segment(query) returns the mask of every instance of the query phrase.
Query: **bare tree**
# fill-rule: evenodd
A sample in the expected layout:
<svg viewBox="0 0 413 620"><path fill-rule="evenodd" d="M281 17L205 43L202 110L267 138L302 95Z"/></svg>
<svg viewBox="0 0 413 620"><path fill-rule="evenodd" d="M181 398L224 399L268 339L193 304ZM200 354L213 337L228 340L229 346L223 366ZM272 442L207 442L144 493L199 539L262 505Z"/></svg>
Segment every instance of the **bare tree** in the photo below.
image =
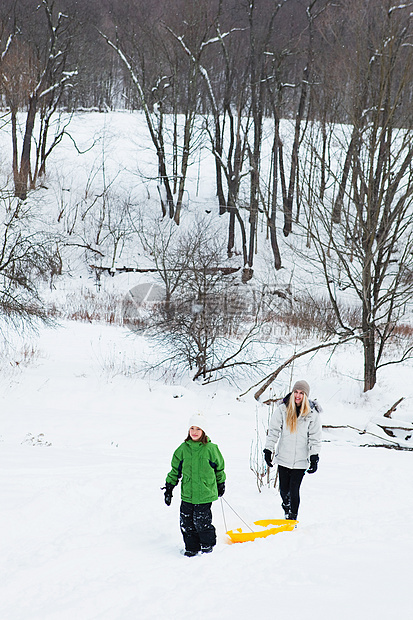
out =
<svg viewBox="0 0 413 620"><path fill-rule="evenodd" d="M194 67L204 81L212 118L212 122L209 114L205 116L204 126L210 141L215 161L216 177L216 187L220 214L229 213L229 225L227 251L229 258L233 255L235 243L235 224L237 219L240 226L243 260L245 266L247 262L247 238L245 226L239 207L239 196L241 180L247 173L243 172L247 151L247 137L250 124L247 107L248 99L246 92L246 72L235 71L236 57L234 53L230 54L227 45L227 39L239 29L235 28L228 32L221 32L219 11L213 22L213 35L207 32L202 40L198 41L196 49L192 49L186 41L170 30L192 62ZM222 51L224 66L223 73L225 77L223 100L219 100L215 91L210 68L202 62L207 49L219 45ZM227 198L225 194L224 177L227 185Z"/></svg>
<svg viewBox="0 0 413 620"><path fill-rule="evenodd" d="M163 285L165 292L164 312L167 319L171 316L171 304L173 296L180 286L195 246L194 240L187 239L181 231L169 220L153 220L149 223L141 212L139 218L133 218L131 223L139 238L145 254L151 257L158 275Z"/></svg>
<svg viewBox="0 0 413 620"><path fill-rule="evenodd" d="M249 234L248 267L252 269L256 245L256 237L260 196L261 174L260 166L261 160L263 118L266 108L266 98L268 94L267 84L269 69L272 65L267 54L268 48L273 35L274 23L279 10L287 0L275 4L266 24L262 24L260 20L256 18L257 7L256 2L252 0L249 5L249 34L250 38L249 47L250 54L249 59L249 69L251 100L251 113L253 129L253 136L252 143L249 147L250 171L250 192L249 219L250 229Z"/></svg>
<svg viewBox="0 0 413 620"><path fill-rule="evenodd" d="M48 280L60 270L60 263L54 238L37 226L28 205L16 199L0 196L0 219L1 223L0 250L0 310L3 320L10 322L14 325L26 324L38 319L45 321L49 320L47 309L39 293L39 287L41 279Z"/></svg>
<svg viewBox="0 0 413 620"><path fill-rule="evenodd" d="M47 37L40 47L36 49L30 43L15 36L10 50L2 63L3 87L7 103L10 107L12 127L13 169L15 195L22 200L26 199L29 187L34 188L37 175L44 173L46 160L52 149L60 140L63 134L56 138L51 146L46 146L51 116L56 109L63 90L69 85L76 71L66 72L66 55L68 42L67 31L67 17L61 13L55 16L53 0L42 0L42 6L45 12L47 27ZM35 167L32 171L31 158L32 142L35 129L35 121L40 108L41 121ZM27 111L21 153L19 158L18 145L18 111L27 105Z"/></svg>
<svg viewBox="0 0 413 620"><path fill-rule="evenodd" d="M337 152L329 171L330 192L316 205L310 234L325 280L330 299L336 311L341 334L356 334L364 347L364 391L372 389L376 382L377 370L386 364L405 359L413 350L411 343L400 344L397 360L385 356L389 344L397 338L397 328L408 310L408 303L413 292L413 224L411 214L413 202L413 120L404 103L410 96L410 80L413 56L411 50L412 16L404 6L392 6L386 0L376 7L375 15L359 13L359 19L364 19L365 45L355 56L353 76L362 80L351 89L359 94L359 101L354 102L353 111L360 111L361 103L365 104L362 115L351 116L351 126L344 129L338 126L331 127L335 144L347 144L348 148ZM339 301L344 291L358 299L360 315L358 328L350 327L340 312ZM343 197L340 219L335 216L331 221L331 206L338 195ZM308 146L316 153L315 164L323 161L319 144L314 143ZM358 63L370 68L367 74L360 70Z"/></svg>
<svg viewBox="0 0 413 620"><path fill-rule="evenodd" d="M137 26L142 36L137 38L134 31L130 32L125 23L121 24L113 38L101 33L104 39L116 51L135 87L139 102L144 114L151 140L156 152L158 167L158 188L163 216L168 215L179 225L185 193L188 170L194 145L199 146L200 133L196 125L196 117L199 110L199 66L188 59L179 42L185 36L197 47L197 40L204 37L210 27L208 18L204 17L202 7L194 5L191 10L191 19L179 22L180 32L176 32L169 26L162 25L159 21L153 20L153 31L150 32L149 23ZM173 38L168 35L168 31L175 34ZM148 46L152 56L149 62Z"/></svg>
<svg viewBox="0 0 413 620"><path fill-rule="evenodd" d="M150 249L157 267L156 272L167 290L165 301L156 303L149 316L138 322L138 329L144 329L146 334L162 353L162 365L169 364L175 369L192 372L194 380L201 379L208 381L231 374L235 369L250 368L255 370L265 363L265 356L257 358L251 354L251 347L259 338L260 328L271 309L263 311L260 294L253 296L248 300L248 289L243 288L239 276L234 270L225 266L225 255L219 235L204 221L199 221L195 227L185 232L170 226L155 229L155 235L149 235L146 229L141 235L146 249Z"/></svg>
<svg viewBox="0 0 413 620"><path fill-rule="evenodd" d="M216 183L220 214L229 213L229 222L227 251L230 258L233 254L235 242L235 223L240 225L243 260L246 267L245 273L252 273L253 260L256 249L256 234L260 199L262 198L260 161L262 145L262 127L266 106L268 67L268 45L274 34L274 23L279 11L287 0L266 7L264 21L254 2L250 2L241 27L232 27L223 32L221 22L226 17L219 12L216 16L213 25L213 35L198 42L198 49L193 49L181 37L177 37L188 56L199 71L204 81L212 115L212 122L207 115L205 122L216 164ZM222 72L224 79L214 86L214 66L208 66L207 59L203 60L204 53L216 45L222 52ZM246 177L250 178L248 204L243 206L249 215L249 240L241 211L240 194L241 182ZM276 266L280 268L280 257L275 231L274 209L272 216L268 218ZM240 68L239 56L244 53L248 61ZM245 33L249 38L247 44L244 38ZM225 195L224 178L226 183L227 195Z"/></svg>

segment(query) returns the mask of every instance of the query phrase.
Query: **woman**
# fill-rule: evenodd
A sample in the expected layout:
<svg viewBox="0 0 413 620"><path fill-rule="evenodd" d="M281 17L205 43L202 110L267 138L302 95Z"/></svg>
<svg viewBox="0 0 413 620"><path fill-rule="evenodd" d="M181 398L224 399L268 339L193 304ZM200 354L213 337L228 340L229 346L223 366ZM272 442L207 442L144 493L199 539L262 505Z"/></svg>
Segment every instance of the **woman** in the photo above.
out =
<svg viewBox="0 0 413 620"><path fill-rule="evenodd" d="M216 543L216 532L212 522L212 513L211 508L212 502L225 493L225 483L224 460L217 445L211 442L206 433L206 426L205 419L202 414L198 413L190 417L188 434L185 440L175 451L172 458L171 469L166 478L164 499L167 506L171 504L173 490L182 476L181 491L180 526L185 546L184 556L191 557L197 555L199 551L206 553L211 552Z"/></svg>
<svg viewBox="0 0 413 620"><path fill-rule="evenodd" d="M292 392L282 399L281 403L273 413L268 430L264 453L265 460L268 466L272 467L272 454L277 443L275 461L278 465L280 494L286 519L296 520L300 501L300 486L305 472L313 473L317 470L321 440L322 428L319 414L321 410L318 404L309 400L310 386L306 381L300 380L294 384ZM308 469L308 459L311 463Z"/></svg>

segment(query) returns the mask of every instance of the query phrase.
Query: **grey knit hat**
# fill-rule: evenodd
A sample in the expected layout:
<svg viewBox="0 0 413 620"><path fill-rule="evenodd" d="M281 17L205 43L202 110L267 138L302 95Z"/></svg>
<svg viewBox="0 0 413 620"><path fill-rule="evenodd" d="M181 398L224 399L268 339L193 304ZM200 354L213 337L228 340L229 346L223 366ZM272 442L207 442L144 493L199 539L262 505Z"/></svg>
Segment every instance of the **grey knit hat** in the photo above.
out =
<svg viewBox="0 0 413 620"><path fill-rule="evenodd" d="M294 385L292 389L293 393L296 390L303 391L309 398L310 388L310 387L308 383L304 380L298 380Z"/></svg>

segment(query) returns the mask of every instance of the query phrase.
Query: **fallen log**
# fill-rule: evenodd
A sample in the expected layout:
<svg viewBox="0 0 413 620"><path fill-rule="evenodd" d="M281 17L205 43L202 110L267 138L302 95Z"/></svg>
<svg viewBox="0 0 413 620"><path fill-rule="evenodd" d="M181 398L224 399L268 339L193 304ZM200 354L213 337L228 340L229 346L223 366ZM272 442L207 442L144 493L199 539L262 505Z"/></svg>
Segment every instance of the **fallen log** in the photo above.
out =
<svg viewBox="0 0 413 620"><path fill-rule="evenodd" d="M121 267L109 267L105 266L89 265L89 267L95 271L100 274L105 272L112 276L113 276L117 273L156 273L160 271L159 269L155 268L149 268L129 267L125 266ZM213 267L206 269L206 274L212 274L220 272L224 275L229 275L235 273L240 270L240 267ZM173 269L166 269L167 272L174 271L178 271Z"/></svg>
<svg viewBox="0 0 413 620"><path fill-rule="evenodd" d="M384 414L384 417L389 418L391 418L391 414L396 410L398 405L404 400L404 397L402 397L397 401L396 401L392 407Z"/></svg>
<svg viewBox="0 0 413 620"><path fill-rule="evenodd" d="M387 426L383 426L379 424L376 425L383 430L388 436L392 437L396 437L396 434L393 432L396 430L408 432L412 434L413 432L413 427L407 428L408 427L394 426L391 427ZM410 435L409 439L412 436Z"/></svg>

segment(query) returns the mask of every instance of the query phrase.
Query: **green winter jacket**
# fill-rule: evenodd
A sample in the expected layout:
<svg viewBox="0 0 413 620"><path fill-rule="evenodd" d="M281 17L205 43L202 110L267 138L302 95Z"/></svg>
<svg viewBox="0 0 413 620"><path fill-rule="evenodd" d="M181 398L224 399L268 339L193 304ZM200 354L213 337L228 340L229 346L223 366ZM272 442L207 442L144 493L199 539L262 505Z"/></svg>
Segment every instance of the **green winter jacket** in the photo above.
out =
<svg viewBox="0 0 413 620"><path fill-rule="evenodd" d="M212 443L208 440L207 444L190 440L183 442L176 450L173 455L171 463L172 468L166 478L166 482L176 486L182 476L181 491L181 499L186 502L194 504L203 504L215 501L218 497L217 484L225 481L226 476L224 470L224 460L217 445Z"/></svg>

